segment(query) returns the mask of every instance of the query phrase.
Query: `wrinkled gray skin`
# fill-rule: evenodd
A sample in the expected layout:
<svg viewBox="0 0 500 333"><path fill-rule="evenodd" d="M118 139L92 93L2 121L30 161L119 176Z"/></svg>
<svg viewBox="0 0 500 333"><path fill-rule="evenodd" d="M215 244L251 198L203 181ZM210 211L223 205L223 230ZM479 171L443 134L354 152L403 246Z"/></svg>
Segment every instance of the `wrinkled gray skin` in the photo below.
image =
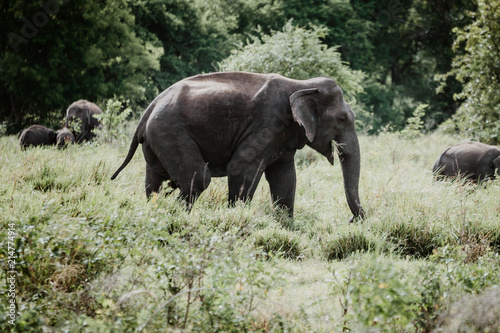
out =
<svg viewBox="0 0 500 333"><path fill-rule="evenodd" d="M22 150L30 146L35 146L52 145L56 144L56 132L49 128L39 125L33 125L23 131L20 136L20 143Z"/></svg>
<svg viewBox="0 0 500 333"><path fill-rule="evenodd" d="M56 132L57 136L56 144L58 148L63 148L67 146L68 144L72 144L75 143L75 138L73 134L68 128L64 127Z"/></svg>
<svg viewBox="0 0 500 333"><path fill-rule="evenodd" d="M102 124L93 116L96 114L101 114L102 110L95 104L86 100L78 100L70 105L67 110L66 115L65 128L73 128L73 133L75 137L75 141L79 143L92 140L95 136L93 132L94 128L101 128ZM72 127L72 123L79 123L79 127L76 129Z"/></svg>
<svg viewBox="0 0 500 333"><path fill-rule="evenodd" d="M342 90L333 80L326 78L316 78L302 81L290 79L274 74L258 74L239 72L228 72L194 76L178 82L159 95L147 108L137 127L126 159L114 174L112 180L130 162L140 142L146 162L145 189L148 197L154 192L158 192L163 182L169 180L171 187L180 189L180 197L186 201L189 209L198 196L208 187L212 177L228 176L229 202L251 200L260 179L264 173L269 185L273 201L285 208L293 216L296 179L294 156L296 150L308 145L325 156L332 165L334 161L332 140L337 141L348 205L355 217L363 217L364 213L358 196L358 185L360 174L360 150L354 124L354 113L344 100Z"/></svg>
<svg viewBox="0 0 500 333"><path fill-rule="evenodd" d="M460 176L465 177L474 181L483 180L488 178L495 179L495 168L497 174L500 174L500 148L493 146L477 142L463 143L447 148L441 155L434 164L433 171L438 179Z"/></svg>

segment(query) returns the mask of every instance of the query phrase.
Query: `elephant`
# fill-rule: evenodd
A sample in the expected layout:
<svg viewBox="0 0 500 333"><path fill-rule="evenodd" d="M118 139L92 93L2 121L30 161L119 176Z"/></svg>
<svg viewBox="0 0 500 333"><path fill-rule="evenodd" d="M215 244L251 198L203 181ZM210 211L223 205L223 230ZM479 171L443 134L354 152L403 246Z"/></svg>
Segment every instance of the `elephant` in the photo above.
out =
<svg viewBox="0 0 500 333"><path fill-rule="evenodd" d="M72 131L75 137L75 141L79 143L92 140L95 135L92 131L97 128L102 128L102 124L94 115L102 113L102 110L94 103L82 99L71 104L68 108L66 114L65 127L72 129Z"/></svg>
<svg viewBox="0 0 500 333"><path fill-rule="evenodd" d="M439 157L436 161L433 167L433 171L437 179L447 178L461 176L466 177L474 182L484 180L489 178L494 180L495 176L495 170L500 176L500 148L482 143L478 142L466 142L447 148Z"/></svg>
<svg viewBox="0 0 500 333"><path fill-rule="evenodd" d="M39 125L33 125L28 128L23 130L20 136L20 143L22 150L30 146L35 146L52 145L56 144L56 140L57 135L55 131L47 127Z"/></svg>
<svg viewBox="0 0 500 333"><path fill-rule="evenodd" d="M132 158L140 142L146 163L145 180L146 197L159 191L164 181L169 181L168 186L181 190L179 196L190 210L197 197L208 187L212 177L228 177L228 200L231 205L237 200L250 201L263 174L269 184L272 200L278 206L287 210L289 215L293 217L296 184L294 157L297 150L303 148L306 144L325 156L333 166L334 161L332 140L336 142L342 169L347 202L353 215L352 219L363 218L365 214L359 199L358 188L360 173L360 150L354 122L354 113L344 99L342 90L333 79L320 77L306 80L295 80L276 74L265 74L241 72L221 72L192 76L177 82L158 95L145 111L139 122L132 139L128 153L124 161L110 179L115 179Z"/></svg>
<svg viewBox="0 0 500 333"><path fill-rule="evenodd" d="M63 148L65 147L69 144L75 143L75 138L72 132L66 127L64 127L56 132L57 136L57 138L56 143L58 148Z"/></svg>

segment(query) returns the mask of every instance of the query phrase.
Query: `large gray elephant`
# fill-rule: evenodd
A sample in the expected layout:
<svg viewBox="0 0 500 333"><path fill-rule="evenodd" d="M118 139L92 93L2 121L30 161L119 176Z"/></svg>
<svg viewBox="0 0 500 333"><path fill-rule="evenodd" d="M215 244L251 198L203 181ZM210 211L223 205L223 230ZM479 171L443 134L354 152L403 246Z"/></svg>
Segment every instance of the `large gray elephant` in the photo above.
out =
<svg viewBox="0 0 500 333"><path fill-rule="evenodd" d="M438 179L460 176L476 181L484 180L488 178L495 178L495 171L500 174L500 148L478 142L466 142L447 148L439 157L436 161L433 167L433 171Z"/></svg>
<svg viewBox="0 0 500 333"><path fill-rule="evenodd" d="M22 131L20 138L20 143L22 150L30 146L35 146L52 145L56 144L56 139L57 135L55 131L47 127L39 125L33 125L28 128Z"/></svg>
<svg viewBox="0 0 500 333"><path fill-rule="evenodd" d="M102 110L95 104L86 100L78 100L70 105L67 110L66 114L65 127L70 128L74 134L76 142L80 143L84 141L89 141L93 139L95 135L93 132L94 129L103 127L101 123L94 115L102 113Z"/></svg>
<svg viewBox="0 0 500 333"><path fill-rule="evenodd" d="M69 144L75 143L75 138L72 132L66 127L64 127L56 132L57 135L56 144L58 148L63 148L65 147Z"/></svg>
<svg viewBox="0 0 500 333"><path fill-rule="evenodd" d="M363 217L364 213L358 194L358 186L360 175L360 150L354 124L354 113L344 100L342 90L333 80L326 78L316 78L308 80L295 80L274 74L259 74L240 72L228 72L193 76L178 82L160 94L147 108L137 127L126 159L113 175L112 180L129 163L140 142L146 162L145 188L147 197L159 190L163 182L169 180L171 187L180 189L180 197L186 201L189 208L200 194L208 187L212 177L228 176L229 202L251 200L263 172L269 184L273 201L285 208L293 216L296 179L294 156L296 150L308 145L326 157L330 164L334 163L332 140L336 141L342 168L347 201L354 217Z"/></svg>

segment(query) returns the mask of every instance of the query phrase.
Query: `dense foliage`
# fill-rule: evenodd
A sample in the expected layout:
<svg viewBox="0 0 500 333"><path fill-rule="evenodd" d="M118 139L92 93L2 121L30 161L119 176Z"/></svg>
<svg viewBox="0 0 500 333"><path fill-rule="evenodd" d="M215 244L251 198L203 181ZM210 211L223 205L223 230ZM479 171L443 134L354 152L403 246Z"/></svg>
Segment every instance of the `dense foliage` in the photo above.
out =
<svg viewBox="0 0 500 333"><path fill-rule="evenodd" d="M82 98L94 101L104 97L122 96L135 101L143 101L147 96L146 92L150 85L151 77L159 68L158 56L164 51L148 39L139 38L134 31L134 16L125 0L108 0L101 2L90 0L76 0L74 1L47 1L41 4L22 1L5 1L0 4L0 23L1 27L0 44L1 53L0 58L0 121L8 120L10 125L16 125L11 131L18 131L23 124L36 123L46 123L57 127L63 117L65 109L74 101Z"/></svg>
<svg viewBox="0 0 500 333"><path fill-rule="evenodd" d="M312 77L323 76L335 78L336 82L340 85L349 97L353 98L362 91L361 81L365 75L360 71L352 71L346 63L341 60L341 54L334 48L321 43L321 38L325 36L327 29L315 27L309 30L294 26L290 20L284 27L282 31L275 32L271 35L263 34L259 37L253 37L243 46L233 51L231 55L219 64L220 71L250 71L258 73L277 73L295 79L307 79Z"/></svg>
<svg viewBox="0 0 500 333"><path fill-rule="evenodd" d="M460 82L464 83L464 89L456 98L464 101L453 118L454 123L460 132L467 133L467 136L480 141L493 144L500 144L500 97L498 93L500 89L500 1L478 1L478 10L469 14L474 21L463 28L454 30L457 36L453 49L458 53L453 60L453 69L446 75L440 77L444 80L449 75L455 76ZM460 52L463 46L465 51Z"/></svg>
<svg viewBox="0 0 500 333"><path fill-rule="evenodd" d="M332 56L333 68L318 71L307 63L294 59L300 66L301 76L313 76L322 71L341 82L343 73L335 73L338 63L349 66L352 73L366 73L362 82L348 81L357 88L344 87L358 102L358 118L365 132L372 134L388 130L402 130L419 105L426 104L423 130L429 130L455 115L456 128L467 137L492 142L498 142L498 101L495 93L498 67L498 1L489 2L468 0L415 1L411 0L380 1L360 0L146 0L136 1L114 0L52 0L31 4L17 0L11 0L0 3L0 112L0 120L9 133L16 133L24 126L34 123L53 125L59 123L67 106L76 99L85 98L101 104L110 97L125 100L139 112L160 92L174 82L190 75L218 70L217 64L238 51L247 40L254 44L259 43L265 52L267 42L286 34L293 35L295 29L313 29L324 47L323 57ZM276 59L266 58L266 64L280 72L286 72L285 58L275 52ZM306 44L311 55L317 45ZM441 77L440 93L435 92L439 85L436 76Z"/></svg>

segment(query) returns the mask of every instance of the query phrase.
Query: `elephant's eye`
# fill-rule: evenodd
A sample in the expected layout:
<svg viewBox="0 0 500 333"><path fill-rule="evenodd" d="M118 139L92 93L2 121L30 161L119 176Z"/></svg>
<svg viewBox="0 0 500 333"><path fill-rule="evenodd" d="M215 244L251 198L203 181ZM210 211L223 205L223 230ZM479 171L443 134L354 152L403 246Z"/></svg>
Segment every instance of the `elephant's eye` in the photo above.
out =
<svg viewBox="0 0 500 333"><path fill-rule="evenodd" d="M337 117L337 122L339 125L343 125L345 123L346 119L345 117L339 117L338 119Z"/></svg>

